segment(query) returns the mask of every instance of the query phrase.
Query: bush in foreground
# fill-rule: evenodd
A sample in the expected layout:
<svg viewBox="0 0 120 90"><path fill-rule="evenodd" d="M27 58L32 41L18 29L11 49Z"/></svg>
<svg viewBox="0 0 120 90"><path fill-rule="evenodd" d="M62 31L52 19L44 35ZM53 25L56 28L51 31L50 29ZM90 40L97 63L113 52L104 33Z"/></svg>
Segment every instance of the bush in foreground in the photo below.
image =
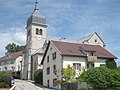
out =
<svg viewBox="0 0 120 90"><path fill-rule="evenodd" d="M120 71L116 70L112 70L107 68L108 67L96 67L98 68L93 68L86 71L81 74L79 78L79 81L84 82L84 81L89 83L93 84L95 88L102 89L111 89L120 90L119 86L120 88Z"/></svg>
<svg viewBox="0 0 120 90"><path fill-rule="evenodd" d="M0 72L0 88L7 88L11 87L11 73L7 72Z"/></svg>
<svg viewBox="0 0 120 90"><path fill-rule="evenodd" d="M42 82L43 78L43 74L42 76L43 72L42 69L37 69L39 70L36 70L34 74L34 78L35 82L42 85L42 84L43 80Z"/></svg>

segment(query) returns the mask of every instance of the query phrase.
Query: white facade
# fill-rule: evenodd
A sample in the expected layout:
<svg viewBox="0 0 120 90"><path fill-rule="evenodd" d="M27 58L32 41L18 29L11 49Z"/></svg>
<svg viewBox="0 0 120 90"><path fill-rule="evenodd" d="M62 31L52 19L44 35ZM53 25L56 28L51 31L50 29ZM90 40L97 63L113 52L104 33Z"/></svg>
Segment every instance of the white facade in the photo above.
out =
<svg viewBox="0 0 120 90"><path fill-rule="evenodd" d="M9 60L0 61L0 71L9 71L16 72L21 71L21 66L22 56L20 56L14 59L9 59L11 60L7 59Z"/></svg>
<svg viewBox="0 0 120 90"><path fill-rule="evenodd" d="M43 65L43 85L46 86L53 87L53 79L57 79L56 78L60 80L61 80L61 72L63 68L62 69L63 65L62 60L63 59L59 52L51 45L50 46L48 50L48 54L47 52ZM54 72L53 67L55 64L56 66L56 72L57 70L56 75L52 72ZM57 55L56 59L53 60L53 56L52 58L53 53L55 53L56 51L56 57ZM50 74L47 75L46 73L48 72L46 70L49 66L50 70ZM47 56L49 56L49 62L47 62ZM49 79L49 84L48 82ZM56 87L55 85L54 87Z"/></svg>
<svg viewBox="0 0 120 90"><path fill-rule="evenodd" d="M80 65L80 70L77 70L76 68L76 77L85 70L87 70L87 68L91 68L86 65L93 63L91 64L94 64L94 67L98 67L103 66L107 63L105 62L109 59L105 59L97 58L97 61L93 62L89 62L85 59L87 59L87 57L73 56L71 56L67 55L69 56L63 55L61 55L60 51L54 46L55 45L51 43L49 46L49 47L44 58L43 65L43 85L49 87L57 88L58 87L57 83L55 86L54 83L54 79L61 80L62 80L62 72L63 68L67 68L68 65L73 66L73 64L80 64L81 66ZM56 59L53 60L52 55L55 51L56 53ZM52 66L56 65L56 75L54 72L54 67ZM47 74L47 69L49 66L50 70L49 74ZM49 63L48 60L48 55L49 57Z"/></svg>

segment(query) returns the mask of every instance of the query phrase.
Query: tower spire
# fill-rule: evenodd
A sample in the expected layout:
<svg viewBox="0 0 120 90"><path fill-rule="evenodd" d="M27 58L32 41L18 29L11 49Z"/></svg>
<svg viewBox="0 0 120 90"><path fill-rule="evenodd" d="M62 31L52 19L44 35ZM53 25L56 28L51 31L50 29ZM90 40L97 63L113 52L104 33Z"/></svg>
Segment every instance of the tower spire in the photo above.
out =
<svg viewBox="0 0 120 90"><path fill-rule="evenodd" d="M38 0L36 0L35 3L35 7L34 11L39 10L38 7Z"/></svg>

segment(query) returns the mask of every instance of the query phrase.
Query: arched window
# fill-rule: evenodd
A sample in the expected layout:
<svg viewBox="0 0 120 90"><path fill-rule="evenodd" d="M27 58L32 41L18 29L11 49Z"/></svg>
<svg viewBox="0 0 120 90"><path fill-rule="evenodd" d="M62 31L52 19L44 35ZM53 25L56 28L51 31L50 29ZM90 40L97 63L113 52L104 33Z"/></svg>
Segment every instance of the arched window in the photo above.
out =
<svg viewBox="0 0 120 90"><path fill-rule="evenodd" d="M40 35L42 35L43 31L42 33L42 29L40 29Z"/></svg>
<svg viewBox="0 0 120 90"><path fill-rule="evenodd" d="M36 34L39 35L39 30L40 29L36 28Z"/></svg>
<svg viewBox="0 0 120 90"><path fill-rule="evenodd" d="M42 29L40 29L36 28L36 34L38 35L42 35Z"/></svg>

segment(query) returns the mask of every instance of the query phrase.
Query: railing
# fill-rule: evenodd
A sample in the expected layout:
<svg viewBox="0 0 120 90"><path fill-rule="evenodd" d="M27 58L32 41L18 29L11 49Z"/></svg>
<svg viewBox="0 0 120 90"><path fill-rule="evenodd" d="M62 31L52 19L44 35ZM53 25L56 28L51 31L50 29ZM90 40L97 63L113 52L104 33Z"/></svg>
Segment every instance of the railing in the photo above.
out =
<svg viewBox="0 0 120 90"><path fill-rule="evenodd" d="M95 56L87 56L87 61L89 62L93 62L97 61L97 57Z"/></svg>

